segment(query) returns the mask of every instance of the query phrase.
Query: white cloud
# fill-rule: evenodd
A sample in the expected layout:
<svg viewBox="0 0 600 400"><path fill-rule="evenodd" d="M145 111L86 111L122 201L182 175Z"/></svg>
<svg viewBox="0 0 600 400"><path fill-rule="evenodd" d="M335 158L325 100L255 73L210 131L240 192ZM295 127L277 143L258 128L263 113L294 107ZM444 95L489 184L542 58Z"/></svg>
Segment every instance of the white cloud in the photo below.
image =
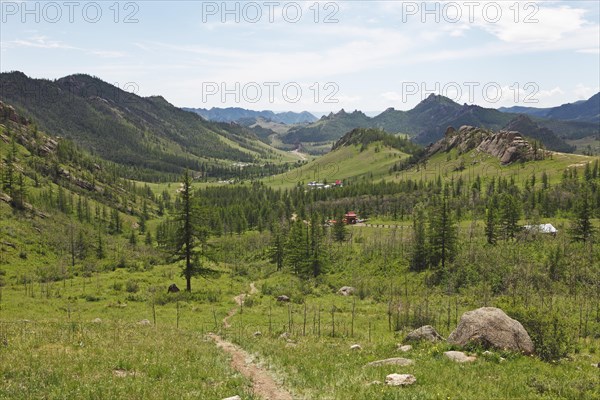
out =
<svg viewBox="0 0 600 400"><path fill-rule="evenodd" d="M66 44L60 41L52 40L45 36L34 36L27 39L18 39L7 41L2 41L2 48L13 48L26 47L30 48L53 49L75 49L75 47Z"/></svg>
<svg viewBox="0 0 600 400"><path fill-rule="evenodd" d="M385 92L381 94L381 97L386 100L392 102L397 102L402 100L402 96L397 92L393 91L388 91L390 92Z"/></svg>
<svg viewBox="0 0 600 400"><path fill-rule="evenodd" d="M83 52L87 54L104 58L117 58L126 57L128 54L122 51L110 50L88 49L71 45L42 35L36 35L25 39L17 39L1 42L2 50L21 48L31 48L51 50L63 50Z"/></svg>
<svg viewBox="0 0 600 400"><path fill-rule="evenodd" d="M576 85L575 89L573 89L572 94L579 100L586 100L588 99L600 91L600 89L598 86L594 87L590 87L580 83L580 84Z"/></svg>
<svg viewBox="0 0 600 400"><path fill-rule="evenodd" d="M587 54L593 54L595 55L600 54L600 48L586 48L588 49L583 49L577 50L578 53Z"/></svg>

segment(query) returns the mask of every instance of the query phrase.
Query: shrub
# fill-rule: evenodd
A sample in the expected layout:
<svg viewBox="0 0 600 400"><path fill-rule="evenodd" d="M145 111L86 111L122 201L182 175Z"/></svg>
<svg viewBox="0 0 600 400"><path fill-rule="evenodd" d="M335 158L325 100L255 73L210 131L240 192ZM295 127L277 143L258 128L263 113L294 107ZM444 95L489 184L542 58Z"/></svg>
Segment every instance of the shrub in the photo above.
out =
<svg viewBox="0 0 600 400"><path fill-rule="evenodd" d="M517 307L507 311L507 314L519 321L527 331L531 338L538 356L545 361L555 361L565 357L573 350L573 341L568 333L569 329L567 321L557 311L551 312L534 308L525 309L524 307Z"/></svg>
<svg viewBox="0 0 600 400"><path fill-rule="evenodd" d="M245 307L251 308L254 304L255 300L254 301L254 297L250 296L247 296L244 300L243 305Z"/></svg>
<svg viewBox="0 0 600 400"><path fill-rule="evenodd" d="M130 279L126 282L126 291L129 293L137 293L139 290L139 285L137 281Z"/></svg>
<svg viewBox="0 0 600 400"><path fill-rule="evenodd" d="M129 302L141 302L145 301L145 298L142 296L134 294L130 294L126 296L125 300Z"/></svg>

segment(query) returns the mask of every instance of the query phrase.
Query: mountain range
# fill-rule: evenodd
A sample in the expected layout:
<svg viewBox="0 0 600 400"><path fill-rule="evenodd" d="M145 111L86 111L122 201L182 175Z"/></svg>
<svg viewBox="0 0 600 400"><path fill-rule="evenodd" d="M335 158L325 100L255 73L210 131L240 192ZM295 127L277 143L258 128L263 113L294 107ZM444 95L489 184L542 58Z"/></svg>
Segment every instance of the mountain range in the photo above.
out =
<svg viewBox="0 0 600 400"><path fill-rule="evenodd" d="M128 170L127 176L132 177L180 174L185 168L200 171L210 166L217 168L232 168L239 163L259 165L296 161L297 157L276 148L290 150L301 145L307 152L311 148L323 153L329 151L333 143L355 128L378 128L394 134L403 134L417 143L426 144L439 140L449 126L457 128L466 125L495 130L506 129L518 131L525 136L542 142L547 149L564 152L573 151L572 141L582 139L583 144L600 134L599 123L589 122L597 106L598 94L587 101L557 107L547 114L571 120L558 120L505 112L475 105L459 104L443 96L431 95L410 111L401 111L390 108L375 117L370 117L360 111L331 113L311 123L297 124L295 122L315 120L310 113L274 113L270 111L255 112L238 108L208 110L215 113L238 118L238 122L221 122L207 121L197 111L191 112L176 107L160 96L141 97L89 75L77 74L53 80L31 78L20 72L0 73L0 100L11 106L45 132L72 140L75 144L93 155L115 163Z"/></svg>
<svg viewBox="0 0 600 400"><path fill-rule="evenodd" d="M131 168L164 173L178 174L185 168L200 170L202 164L214 164L231 165L237 162L249 163L284 157L284 153L260 142L254 133L243 126L206 121L198 115L177 108L160 96L142 97L121 89L98 78L82 74L72 75L55 80L33 79L20 72L0 73L0 100L15 107L20 113L32 119L44 131L70 139L79 146L100 157Z"/></svg>
<svg viewBox="0 0 600 400"><path fill-rule="evenodd" d="M198 108L183 108L184 110L196 113L208 121L223 122L237 122L246 125L250 125L256 122L260 118L265 120L289 125L296 124L314 123L317 119L314 115L306 111L300 113L292 112L281 112L277 113L268 110L260 111L249 110L237 107L223 108L216 108L214 107L210 109Z"/></svg>
<svg viewBox="0 0 600 400"><path fill-rule="evenodd" d="M546 108L539 108L518 106L506 108L499 108L499 111L511 113L515 113L526 114L537 117L568 121L576 121L600 124L600 93L598 93L587 100L564 104L558 107Z"/></svg>
<svg viewBox="0 0 600 400"><path fill-rule="evenodd" d="M435 142L441 138L447 127L452 126L458 128L464 125L476 126L489 129L498 130L507 127L511 124L519 124L523 130L522 134L541 140L549 149L566 152L573 151L573 147L564 140L597 135L600 130L597 123L580 120L556 120L532 116L531 119L518 119L520 114L504 112L494 109L481 107L476 105L459 104L446 97L432 94L411 110L402 111L391 108L372 118L357 110L349 113L344 110L330 114L309 125L293 127L280 139L285 143L294 144L309 142L330 142L335 141L354 128L380 128L388 132L406 134L418 143L425 144ZM580 110L594 109L595 97L587 101L576 105L575 109ZM552 115L566 115L557 111Z"/></svg>

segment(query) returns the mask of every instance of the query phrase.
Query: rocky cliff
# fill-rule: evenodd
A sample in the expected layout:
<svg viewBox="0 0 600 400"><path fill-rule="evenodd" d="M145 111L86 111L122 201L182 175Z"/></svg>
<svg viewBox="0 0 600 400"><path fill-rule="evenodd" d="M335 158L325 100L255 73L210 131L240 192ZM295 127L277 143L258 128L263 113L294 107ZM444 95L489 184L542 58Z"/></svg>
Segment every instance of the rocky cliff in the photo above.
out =
<svg viewBox="0 0 600 400"><path fill-rule="evenodd" d="M491 155L498 158L502 164L510 164L516 161L527 161L539 159L543 159L549 152L541 148L538 142L531 143L522 136L519 132L510 130L503 130L496 132L471 126L462 126L457 130L450 126L446 131L444 138L433 144L427 148L427 155L431 156L439 152L448 152L453 149L457 149L460 154L473 150Z"/></svg>

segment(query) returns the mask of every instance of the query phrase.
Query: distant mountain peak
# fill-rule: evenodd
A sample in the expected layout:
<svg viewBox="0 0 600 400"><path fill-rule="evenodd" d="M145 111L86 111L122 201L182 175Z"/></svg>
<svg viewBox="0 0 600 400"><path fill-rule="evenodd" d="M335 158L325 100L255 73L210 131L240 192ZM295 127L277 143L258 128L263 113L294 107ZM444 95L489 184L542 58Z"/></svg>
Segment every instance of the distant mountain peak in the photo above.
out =
<svg viewBox="0 0 600 400"><path fill-rule="evenodd" d="M299 113L290 111L284 112L276 112L268 110L257 111L246 109L239 107L229 107L225 108L213 107L209 109L199 108L184 108L182 109L199 115L206 120L217 122L238 122L244 125L249 126L261 119L272 122L290 125L311 123L317 121L316 117L310 113L305 111Z"/></svg>

